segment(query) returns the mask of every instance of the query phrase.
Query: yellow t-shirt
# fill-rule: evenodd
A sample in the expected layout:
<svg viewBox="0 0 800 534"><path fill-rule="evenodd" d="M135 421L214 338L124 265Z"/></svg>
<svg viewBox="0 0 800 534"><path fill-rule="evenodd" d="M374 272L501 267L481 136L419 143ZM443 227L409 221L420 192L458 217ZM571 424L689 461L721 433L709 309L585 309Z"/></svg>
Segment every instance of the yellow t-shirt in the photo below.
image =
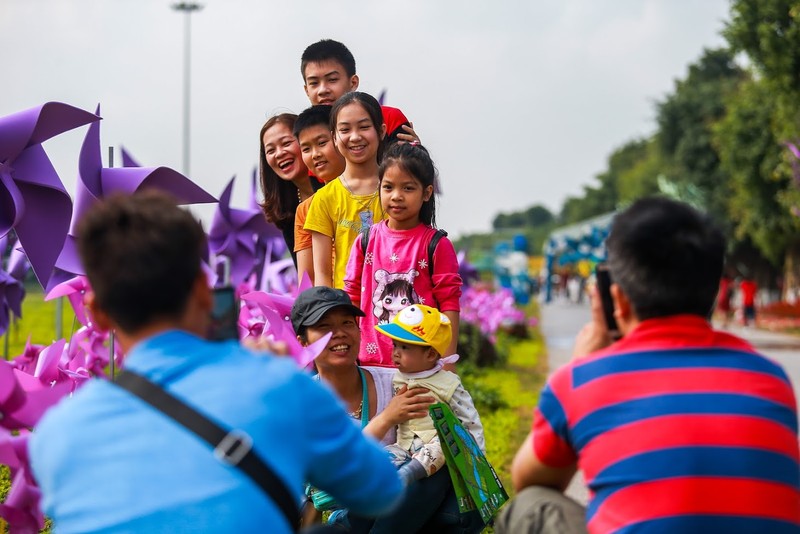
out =
<svg viewBox="0 0 800 534"><path fill-rule="evenodd" d="M342 185L341 178L337 178L315 193L308 212L304 228L308 231L315 231L332 238L334 255L333 272L333 284L335 288L343 288L346 267L353 244L361 232L384 218L378 192L371 195L353 195Z"/></svg>

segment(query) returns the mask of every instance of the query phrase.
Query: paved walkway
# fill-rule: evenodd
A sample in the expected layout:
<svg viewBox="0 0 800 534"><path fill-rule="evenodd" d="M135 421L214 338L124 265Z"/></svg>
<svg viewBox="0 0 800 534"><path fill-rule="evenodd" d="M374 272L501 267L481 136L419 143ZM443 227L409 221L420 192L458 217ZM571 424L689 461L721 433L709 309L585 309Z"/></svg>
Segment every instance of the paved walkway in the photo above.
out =
<svg viewBox="0 0 800 534"><path fill-rule="evenodd" d="M551 372L570 360L572 348L575 338L581 327L590 320L590 311L588 303L576 304L562 300L557 300L552 303L541 305L541 330L545 338L547 348L549 368ZM748 340L758 351L781 364L793 383L800 411L800 337L731 325L729 332ZM589 496L581 477L576 477L568 490L567 494L580 501L585 503Z"/></svg>

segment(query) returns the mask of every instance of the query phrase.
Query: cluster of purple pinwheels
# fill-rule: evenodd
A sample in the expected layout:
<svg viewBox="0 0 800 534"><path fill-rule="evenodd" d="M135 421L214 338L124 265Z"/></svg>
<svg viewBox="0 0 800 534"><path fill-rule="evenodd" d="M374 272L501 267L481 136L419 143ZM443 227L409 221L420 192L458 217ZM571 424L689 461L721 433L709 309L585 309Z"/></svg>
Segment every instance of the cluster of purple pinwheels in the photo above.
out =
<svg viewBox="0 0 800 534"><path fill-rule="evenodd" d="M0 509L0 514L15 532L38 531L44 523L38 508L39 493L27 465L27 436L44 412L64 396L70 394L90 377L108 378L109 363L121 364L121 356L106 332L95 329L82 300L89 287L76 250L75 229L82 215L99 199L114 193L131 193L141 189L156 188L172 194L180 204L212 203L218 200L183 175L167 167L142 167L123 149L121 168L102 167L98 109L93 113L62 103L53 102L0 118L0 336L6 331L14 317L20 318L25 291L23 282L29 267L49 299L67 297L81 326L69 337L45 346L27 344L23 353L8 361L0 360L0 463L9 467L13 485ZM216 263L224 258L231 267L231 281L252 295L257 288L287 293L297 287L291 260L281 259L287 249L277 228L265 220L256 200L256 183L254 174L248 209L237 209L230 206L233 178L223 192L208 234L209 250L207 270L211 284L215 283ZM89 124L78 158L78 178L73 198L69 195L41 144L65 132ZM250 322L261 325L259 335L295 341L289 350L305 359L309 351L299 349L293 336L288 336L284 322L260 314L264 303L255 302L242 307Z"/></svg>

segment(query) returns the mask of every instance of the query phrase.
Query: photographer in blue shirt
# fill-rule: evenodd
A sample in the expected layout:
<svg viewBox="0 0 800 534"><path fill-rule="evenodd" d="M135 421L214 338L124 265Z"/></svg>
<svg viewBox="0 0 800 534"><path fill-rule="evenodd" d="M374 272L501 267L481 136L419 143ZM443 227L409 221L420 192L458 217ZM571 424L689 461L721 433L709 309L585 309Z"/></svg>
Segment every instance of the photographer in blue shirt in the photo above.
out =
<svg viewBox="0 0 800 534"><path fill-rule="evenodd" d="M379 445L362 435L332 393L299 370L291 360L247 351L236 341L214 342L205 340L213 298L200 262L206 239L199 222L162 193L146 192L130 196L116 196L95 205L81 221L78 236L79 252L93 291L86 299L96 327L113 330L125 356L125 369L143 376L213 420L250 436L254 452L274 471L300 505L303 483L307 481L331 494L346 507L374 516L390 511L402 497L402 488L394 468ZM105 380L92 380L45 415L30 439L32 469L42 490L42 509L60 532L290 532L295 530L272 499L241 469L218 460L207 442L119 386Z"/></svg>

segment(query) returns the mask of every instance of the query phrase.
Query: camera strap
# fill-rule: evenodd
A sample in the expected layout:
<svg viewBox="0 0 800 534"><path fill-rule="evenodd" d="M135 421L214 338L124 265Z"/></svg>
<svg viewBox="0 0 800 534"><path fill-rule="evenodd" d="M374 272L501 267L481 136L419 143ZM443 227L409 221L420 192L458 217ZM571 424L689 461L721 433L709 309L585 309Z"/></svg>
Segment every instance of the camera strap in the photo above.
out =
<svg viewBox="0 0 800 534"><path fill-rule="evenodd" d="M221 462L238 468L250 477L277 506L295 532L300 524L300 512L294 499L285 485L270 467L263 462L252 448L252 438L246 433L237 429L227 430L208 418L204 415L141 375L122 369L113 383L121 387L180 424L211 445L215 457Z"/></svg>

